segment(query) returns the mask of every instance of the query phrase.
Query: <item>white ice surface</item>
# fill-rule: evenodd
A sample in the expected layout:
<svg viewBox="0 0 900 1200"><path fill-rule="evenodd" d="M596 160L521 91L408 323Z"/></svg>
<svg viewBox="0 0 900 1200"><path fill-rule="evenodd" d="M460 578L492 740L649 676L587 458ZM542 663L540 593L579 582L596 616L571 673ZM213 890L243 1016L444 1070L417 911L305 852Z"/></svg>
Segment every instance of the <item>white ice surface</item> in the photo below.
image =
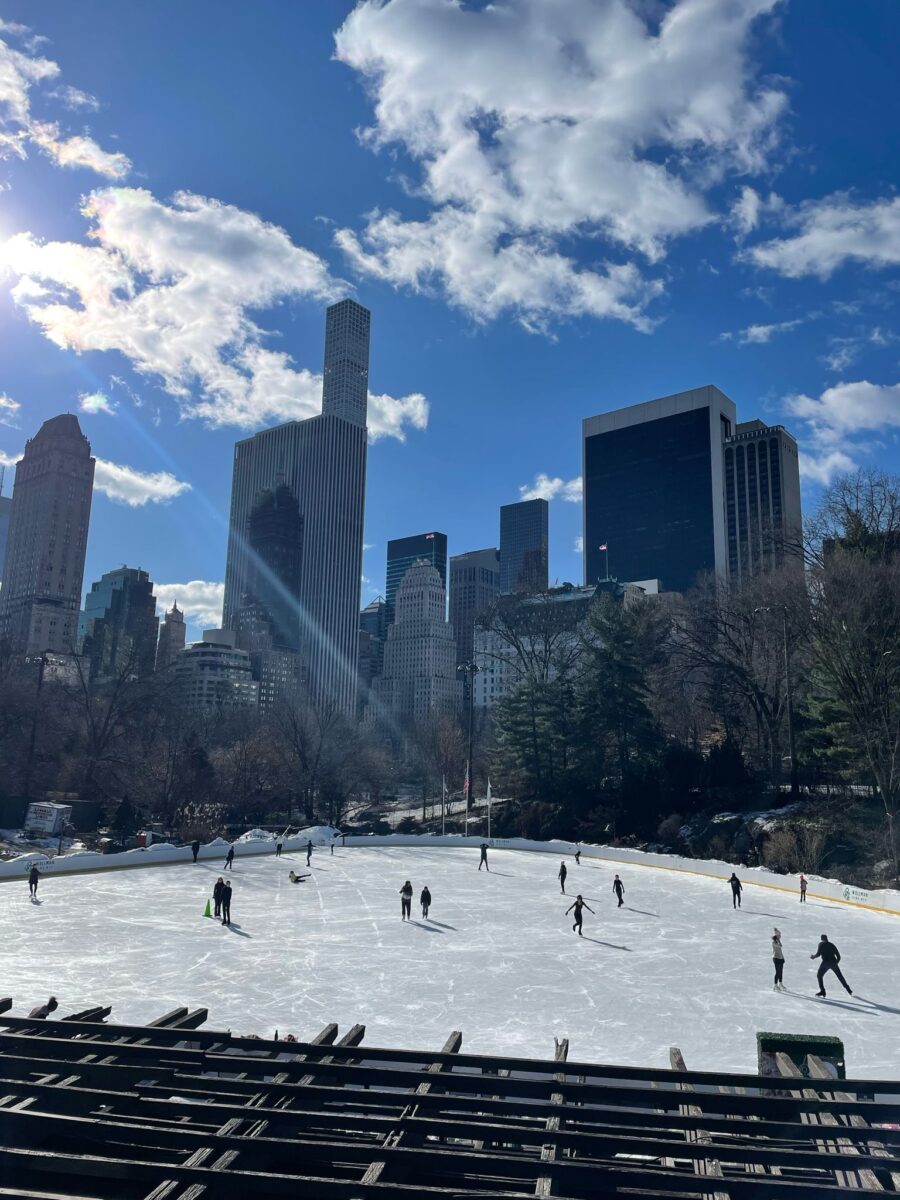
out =
<svg viewBox="0 0 900 1200"><path fill-rule="evenodd" d="M849 1075L900 1078L900 923L897 918L812 899L802 907L794 896L747 885L742 910L733 912L728 883L649 868L568 860L568 892L580 890L597 915L586 913L583 939L573 933L556 877L560 861L550 855L491 850L491 874L477 870L477 849L339 848L314 852L311 880L292 886L288 871L306 872L304 853L236 860L231 930L201 915L221 865L203 863L42 879L38 904L30 903L25 880L0 884L0 994L14 997L13 1013L22 1013L55 993L63 1013L98 1003L113 1004L112 1021L143 1023L178 1005L209 1007L208 1026L240 1033L312 1035L329 1022L366 1024L369 1044L439 1049L452 1029L461 1029L465 1051L550 1055L554 1036L570 1038L570 1059L667 1067L669 1045L680 1045L690 1069L754 1070L757 1030L836 1035L844 1041ZM822 931L838 945L853 998L829 975L827 1002L814 999L816 963L809 961ZM776 923L783 933L787 994L774 994L769 935ZM413 923L401 922L399 889L407 877L414 884ZM433 894L432 920L421 922L417 895L426 882ZM617 911L611 887L616 868L625 883L627 907Z"/></svg>

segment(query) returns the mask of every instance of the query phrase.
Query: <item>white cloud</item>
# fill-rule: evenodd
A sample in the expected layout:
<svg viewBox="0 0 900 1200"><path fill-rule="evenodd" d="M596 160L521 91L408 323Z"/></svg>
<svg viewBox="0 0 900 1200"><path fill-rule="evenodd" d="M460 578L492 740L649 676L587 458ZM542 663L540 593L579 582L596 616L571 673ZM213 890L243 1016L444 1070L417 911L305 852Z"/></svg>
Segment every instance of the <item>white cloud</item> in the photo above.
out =
<svg viewBox="0 0 900 1200"><path fill-rule="evenodd" d="M881 348L894 344L900 339L892 331L874 327L873 329L850 336L837 336L829 339L829 351L820 359L828 369L835 373L840 373L853 363L869 345Z"/></svg>
<svg viewBox="0 0 900 1200"><path fill-rule="evenodd" d="M60 101L65 108L72 110L100 111L100 102L92 95L69 85L65 85L48 93L49 97Z"/></svg>
<svg viewBox="0 0 900 1200"><path fill-rule="evenodd" d="M0 424L9 425L16 425L19 412L21 408L20 403L16 401L5 393L0 393Z"/></svg>
<svg viewBox="0 0 900 1200"><path fill-rule="evenodd" d="M823 200L805 203L787 217L788 223L798 228L797 235L772 240L747 249L741 257L792 278L810 275L826 278L847 261L856 261L875 269L900 264L900 197L856 204L846 195L838 194Z"/></svg>
<svg viewBox="0 0 900 1200"><path fill-rule="evenodd" d="M840 383L826 389L817 398L799 393L786 397L785 403L792 415L804 423L813 451L801 453L801 474L815 482L827 483L838 474L854 469L858 463L852 455L864 454L872 450L872 436L900 429L900 384L884 385L858 381Z"/></svg>
<svg viewBox="0 0 900 1200"><path fill-rule="evenodd" d="M583 535L576 536L573 549L576 554L583 554L584 550L584 546Z"/></svg>
<svg viewBox="0 0 900 1200"><path fill-rule="evenodd" d="M521 500L541 499L552 500L557 498L574 503L580 503L582 499L582 480L580 476L567 481L559 477L551 477L544 473L540 473L535 476L534 482L530 485L521 485L519 489Z"/></svg>
<svg viewBox="0 0 900 1200"><path fill-rule="evenodd" d="M799 457L800 473L802 478L810 480L814 483L826 486L837 476L854 470L858 467L856 461L842 451L834 450L818 455L812 455L802 451Z"/></svg>
<svg viewBox="0 0 900 1200"><path fill-rule="evenodd" d="M144 189L107 188L87 196L82 208L93 244L39 241L27 232L13 236L0 251L0 261L19 279L12 290L14 300L57 346L78 351L119 351L140 374L156 377L179 404L183 416L202 419L212 426L233 425L250 429L265 423L314 415L321 410L321 376L294 364L288 353L264 346L266 332L252 314L298 296L331 301L347 290L316 254L294 244L284 230L238 208L188 193L177 193L169 204L159 201ZM429 404L419 393L401 397L370 395L370 432L373 440L386 435L403 440L407 428L426 428Z"/></svg>
<svg viewBox="0 0 900 1200"><path fill-rule="evenodd" d="M667 9L633 0L504 0L476 7L449 0L362 0L336 34L336 57L362 75L374 100L374 125L362 136L372 148L398 147L422 168L413 192L429 209L418 221L390 212L371 213L362 234L340 229L336 239L356 267L398 285L442 290L449 300L483 321L510 310L528 327L541 327L559 315L611 316L646 329L646 305L663 289L660 280L647 280L631 257L660 261L669 240L713 221L705 196L724 176L761 169L771 154L785 92L759 82L748 60L748 38L755 21L775 8L779 0L676 0ZM573 242L591 261L580 266L570 248Z"/></svg>
<svg viewBox="0 0 900 1200"><path fill-rule="evenodd" d="M0 451L0 466L9 468L12 467L14 468L23 455L21 451L15 454L9 454L1 450Z"/></svg>
<svg viewBox="0 0 900 1200"><path fill-rule="evenodd" d="M80 393L79 398L79 410L88 414L104 413L112 416L117 406L104 393L98 391L93 393Z"/></svg>
<svg viewBox="0 0 900 1200"><path fill-rule="evenodd" d="M757 228L765 215L778 212L783 208L784 203L780 196L773 192L767 197L763 197L752 187L744 185L738 199L731 207L731 220L737 231L739 237L744 237Z"/></svg>
<svg viewBox="0 0 900 1200"><path fill-rule="evenodd" d="M804 318L769 324L753 324L739 331L735 334L727 333L721 335L722 340L735 340L739 345L756 344L767 344L775 335L789 332L804 323Z"/></svg>
<svg viewBox="0 0 900 1200"><path fill-rule="evenodd" d="M159 612L170 610L175 602L183 612L189 623L207 628L220 627L224 597L224 583L194 580L185 583L155 584L154 589Z"/></svg>
<svg viewBox="0 0 900 1200"><path fill-rule="evenodd" d="M145 473L130 467L96 459L94 488L114 501L123 503L131 507L141 507L149 503L157 504L166 503L187 491L191 490L191 485L177 479L170 473L165 471Z"/></svg>
<svg viewBox="0 0 900 1200"><path fill-rule="evenodd" d="M132 163L124 153L104 151L92 138L86 135L63 136L56 122L33 122L30 131L31 140L60 167L85 168L114 180L123 179L131 169Z"/></svg>

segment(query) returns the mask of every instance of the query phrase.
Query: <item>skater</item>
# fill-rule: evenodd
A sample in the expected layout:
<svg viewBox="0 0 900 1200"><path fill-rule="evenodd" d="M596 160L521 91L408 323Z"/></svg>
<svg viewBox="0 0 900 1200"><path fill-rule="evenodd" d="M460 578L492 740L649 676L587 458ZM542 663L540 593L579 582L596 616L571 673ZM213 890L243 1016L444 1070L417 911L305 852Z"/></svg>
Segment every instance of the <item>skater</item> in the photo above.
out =
<svg viewBox="0 0 900 1200"><path fill-rule="evenodd" d="M581 853L580 848L576 850L574 856L576 865L580 865L580 861Z"/></svg>
<svg viewBox="0 0 900 1200"><path fill-rule="evenodd" d="M195 864L198 860L200 846L200 842L197 838L191 843L191 848L193 856L193 861Z"/></svg>
<svg viewBox="0 0 900 1200"><path fill-rule="evenodd" d="M422 909L422 914L424 919L427 919L432 898L430 891L425 884L420 895L420 902Z"/></svg>
<svg viewBox="0 0 900 1200"><path fill-rule="evenodd" d="M733 872L729 880L732 892L733 902L733 908L737 908L741 907L741 902L742 884L734 872Z"/></svg>
<svg viewBox="0 0 900 1200"><path fill-rule="evenodd" d="M593 913L579 893L573 903L566 911L566 915L574 909L574 922L572 927L573 931L577 931L579 936L583 936L582 929L582 909L586 908Z"/></svg>
<svg viewBox="0 0 900 1200"><path fill-rule="evenodd" d="M233 869L234 854L235 854L233 845L229 847L223 870L224 869Z"/></svg>
<svg viewBox="0 0 900 1200"><path fill-rule="evenodd" d="M219 876L213 888L214 914L215 917L221 917L221 911L222 897L225 887L225 883L223 877Z"/></svg>
<svg viewBox="0 0 900 1200"><path fill-rule="evenodd" d="M289 879L291 883L297 884L303 881L311 876L309 874L300 876L299 877L293 869L289 873Z"/></svg>
<svg viewBox="0 0 900 1200"><path fill-rule="evenodd" d="M828 940L827 935L823 933L820 938L820 942L815 953L811 955L811 959L820 958L822 960L817 973L817 978L819 985L817 996L824 998L826 994L824 983L824 975L830 971L834 973L849 995L853 995L852 991L846 981L838 965L841 960L841 955L836 946Z"/></svg>
<svg viewBox="0 0 900 1200"><path fill-rule="evenodd" d="M402 920L411 919L411 900L413 892L411 883L408 879L400 890Z"/></svg>
<svg viewBox="0 0 900 1200"><path fill-rule="evenodd" d="M618 874L616 874L612 887L618 899L618 907L622 907L624 903L624 886Z"/></svg>
<svg viewBox="0 0 900 1200"><path fill-rule="evenodd" d="M775 972L774 981L774 990L779 991L784 991L783 979L784 959L784 955L781 940L781 932L776 926L773 931L772 940L772 955Z"/></svg>
<svg viewBox="0 0 900 1200"><path fill-rule="evenodd" d="M558 873L558 877L560 881L562 895L565 894L565 882L567 874L567 869L564 861L562 862Z"/></svg>
<svg viewBox="0 0 900 1200"><path fill-rule="evenodd" d="M799 881L800 893L800 903L806 903L807 881L805 876L801 873Z"/></svg>
<svg viewBox="0 0 900 1200"><path fill-rule="evenodd" d="M277 838L275 852L275 857L280 857L282 853L284 841L284 834L280 834Z"/></svg>
<svg viewBox="0 0 900 1200"><path fill-rule="evenodd" d="M335 844L336 839L332 837L330 848L330 853L333 857Z"/></svg>
<svg viewBox="0 0 900 1200"><path fill-rule="evenodd" d="M307 843L306 851L307 857L307 866L310 866L310 862L313 849L314 848L310 838Z"/></svg>
<svg viewBox="0 0 900 1200"><path fill-rule="evenodd" d="M222 918L222 922L223 926L230 926L231 922L231 913L232 885L230 881L225 881L221 898Z"/></svg>
<svg viewBox="0 0 900 1200"><path fill-rule="evenodd" d="M478 869L480 871L483 864L489 872L489 868L487 854L488 847L486 843L482 843L480 847L480 859Z"/></svg>
<svg viewBox="0 0 900 1200"><path fill-rule="evenodd" d="M29 1013L29 1018L38 1019L47 1019L58 1007L58 1002L56 998L51 996L45 1004L33 1008Z"/></svg>
<svg viewBox="0 0 900 1200"><path fill-rule="evenodd" d="M37 896L38 885L40 877L40 873L36 865L33 864L30 869L28 877L30 898L34 900Z"/></svg>

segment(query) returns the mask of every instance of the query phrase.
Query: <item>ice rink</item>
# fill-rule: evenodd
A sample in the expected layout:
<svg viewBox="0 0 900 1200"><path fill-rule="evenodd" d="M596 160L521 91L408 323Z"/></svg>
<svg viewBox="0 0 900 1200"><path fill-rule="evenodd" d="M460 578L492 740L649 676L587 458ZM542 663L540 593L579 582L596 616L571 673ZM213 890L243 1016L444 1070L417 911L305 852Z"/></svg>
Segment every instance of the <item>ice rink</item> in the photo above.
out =
<svg viewBox="0 0 900 1200"><path fill-rule="evenodd" d="M303 853L236 859L231 929L201 915L222 864L203 863L42 879L37 905L30 902L25 880L0 884L2 935L1 995L10 995L19 1014L55 993L64 1011L111 1002L113 1021L143 1023L180 1004L209 1007L209 1026L240 1033L312 1035L329 1022L366 1024L369 1044L440 1048L453 1028L463 1030L465 1051L551 1055L554 1036L570 1038L570 1059L668 1067L668 1046L680 1045L689 1068L754 1070L757 1030L836 1035L844 1040L849 1074L856 1076L900 1076L900 922L894 917L812 899L803 907L794 895L747 885L742 910L734 912L727 882L651 868L567 859L569 898L561 895L556 875L561 860L553 855L490 850L491 873L477 871L477 849L339 848L314 852L311 879L292 886L288 871L306 872ZM822 931L839 947L852 998L829 976L827 1001L816 999L814 951ZM773 924L782 929L787 994L774 993L770 940ZM584 938L575 936L565 910L578 890L597 913L585 913ZM401 922L399 890L407 878L414 887L413 922ZM426 882L434 896L430 920L421 920L417 896ZM611 882L617 869L624 882L626 907L617 910Z"/></svg>

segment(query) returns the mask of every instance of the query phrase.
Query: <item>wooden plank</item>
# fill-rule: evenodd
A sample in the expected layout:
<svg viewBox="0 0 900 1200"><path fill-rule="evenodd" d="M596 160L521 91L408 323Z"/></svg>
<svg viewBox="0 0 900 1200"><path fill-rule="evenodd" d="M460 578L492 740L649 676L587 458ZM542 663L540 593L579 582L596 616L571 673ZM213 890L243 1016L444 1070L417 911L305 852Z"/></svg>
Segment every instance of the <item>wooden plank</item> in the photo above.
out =
<svg viewBox="0 0 900 1200"><path fill-rule="evenodd" d="M721 1164L717 1158L696 1159L694 1165L695 1173L701 1176L722 1178ZM685 1074L687 1069L680 1048L672 1046L670 1050L670 1064L674 1072ZM708 1146L712 1140L710 1134L706 1130L687 1131L685 1140ZM700 1193L705 1196L712 1196L713 1200L730 1200L729 1192L722 1190ZM700 1107L694 1105L686 1105L682 1108L687 1115L698 1116L702 1115ZM694 1092L691 1084L682 1082L677 1085L683 1092Z"/></svg>
<svg viewBox="0 0 900 1200"><path fill-rule="evenodd" d="M553 1178L551 1174L544 1173L538 1176L535 1187L535 1197L549 1197L553 1195ZM569 1043L568 1038L560 1040L554 1039L555 1046L554 1061L564 1063L568 1055ZM543 1144L541 1151L541 1162L552 1162L556 1160L557 1148L556 1141ZM545 1131L549 1134L559 1133L560 1128L560 1118L555 1115L546 1118ZM551 1092L550 1104L561 1106L564 1100L563 1092ZM553 1075L554 1083L565 1084L565 1072L560 1072Z"/></svg>
<svg viewBox="0 0 900 1200"><path fill-rule="evenodd" d="M0 999L0 1013L5 1013L12 1007L13 1001L12 997L4 997Z"/></svg>
<svg viewBox="0 0 900 1200"><path fill-rule="evenodd" d="M832 1081L833 1077L822 1059L817 1056L808 1053L807 1063L811 1078L823 1081ZM896 1157L886 1150L882 1142L874 1141L868 1141L869 1152L875 1156L889 1159L892 1163L896 1163ZM868 1128L868 1124L861 1115L851 1114L848 1118L849 1123L856 1129ZM887 1169L895 1192L900 1192L900 1170ZM842 1100L850 1099L849 1094L836 1090L832 1094L833 1098Z"/></svg>

